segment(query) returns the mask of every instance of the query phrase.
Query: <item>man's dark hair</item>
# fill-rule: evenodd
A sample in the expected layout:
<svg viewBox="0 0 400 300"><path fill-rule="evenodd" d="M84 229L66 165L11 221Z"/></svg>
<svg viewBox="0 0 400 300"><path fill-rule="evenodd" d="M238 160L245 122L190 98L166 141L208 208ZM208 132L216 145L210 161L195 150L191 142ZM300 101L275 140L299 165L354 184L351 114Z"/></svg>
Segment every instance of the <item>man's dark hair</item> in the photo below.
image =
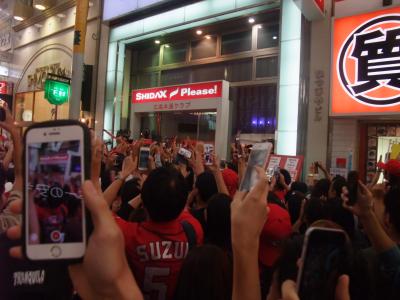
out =
<svg viewBox="0 0 400 300"><path fill-rule="evenodd" d="M393 224L394 228L399 235L400 233L400 187L390 188L389 190L386 194L384 200L385 209L385 213L387 213L389 217L389 221Z"/></svg>
<svg viewBox="0 0 400 300"><path fill-rule="evenodd" d="M317 182L314 186L311 193L311 197L318 198L323 197L321 196L328 198L328 196L330 185L330 180L324 178L317 181Z"/></svg>
<svg viewBox="0 0 400 300"><path fill-rule="evenodd" d="M129 202L131 200L135 197L140 194L140 185L137 178L133 178L125 182L124 184L119 191L118 195L121 197L121 207L119 211L117 213L118 216L125 220L129 220L129 217L133 209Z"/></svg>
<svg viewBox="0 0 400 300"><path fill-rule="evenodd" d="M289 172L285 169L280 169L280 173L283 175L284 179L286 185L290 185L291 181L291 176ZM276 184L276 189L280 190L284 190L284 188L280 182L278 181Z"/></svg>
<svg viewBox="0 0 400 300"><path fill-rule="evenodd" d="M174 220L180 215L185 206L188 194L187 186L186 186L184 178L176 169L162 167L154 170L150 173L143 185L142 190L142 200L151 220L158 222L165 222Z"/></svg>
<svg viewBox="0 0 400 300"><path fill-rule="evenodd" d="M332 181L332 188L334 192L335 190L336 196L336 197L340 197L342 193L343 187L345 187L347 183L346 179L342 176L341 176L337 175L339 176L334 177Z"/></svg>
<svg viewBox="0 0 400 300"><path fill-rule="evenodd" d="M204 172L198 176L196 181L195 186L198 190L202 201L207 202L214 195L218 193L218 188L213 174L209 172Z"/></svg>
<svg viewBox="0 0 400 300"><path fill-rule="evenodd" d="M209 200L207 210L207 242L215 245L226 251L231 252L231 217L230 210L231 198L227 195L219 193L212 196Z"/></svg>

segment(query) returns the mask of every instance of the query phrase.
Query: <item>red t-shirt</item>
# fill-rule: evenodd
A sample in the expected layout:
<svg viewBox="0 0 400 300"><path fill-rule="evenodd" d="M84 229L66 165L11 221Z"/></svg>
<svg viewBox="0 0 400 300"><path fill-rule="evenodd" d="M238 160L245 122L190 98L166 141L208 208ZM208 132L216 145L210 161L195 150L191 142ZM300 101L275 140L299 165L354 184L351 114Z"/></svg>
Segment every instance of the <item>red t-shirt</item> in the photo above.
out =
<svg viewBox="0 0 400 300"><path fill-rule="evenodd" d="M203 232L201 226L197 220L185 210L176 220L170 222L160 223L149 221L138 223L128 222L116 216L116 220L124 235L127 258L134 274L136 280L146 299L153 300L172 300L182 263L188 252L189 248L187 237L183 229L181 222L184 220L192 225L195 232L198 245L203 243Z"/></svg>

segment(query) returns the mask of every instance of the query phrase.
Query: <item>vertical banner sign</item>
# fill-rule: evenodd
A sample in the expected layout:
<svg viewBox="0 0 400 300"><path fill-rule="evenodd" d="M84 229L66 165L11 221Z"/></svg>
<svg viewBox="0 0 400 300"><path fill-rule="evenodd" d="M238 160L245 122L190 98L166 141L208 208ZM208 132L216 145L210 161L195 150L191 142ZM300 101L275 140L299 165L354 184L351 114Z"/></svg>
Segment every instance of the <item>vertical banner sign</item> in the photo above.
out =
<svg viewBox="0 0 400 300"><path fill-rule="evenodd" d="M400 112L400 7L387 9L365 14L336 19L334 20L332 72L331 115L367 115L392 114Z"/></svg>
<svg viewBox="0 0 400 300"><path fill-rule="evenodd" d="M72 81L71 87L72 91L69 111L69 115L70 119L79 119L80 115L81 92L82 88L84 55L88 12L89 6L88 0L80 0L76 2L76 11L73 52Z"/></svg>

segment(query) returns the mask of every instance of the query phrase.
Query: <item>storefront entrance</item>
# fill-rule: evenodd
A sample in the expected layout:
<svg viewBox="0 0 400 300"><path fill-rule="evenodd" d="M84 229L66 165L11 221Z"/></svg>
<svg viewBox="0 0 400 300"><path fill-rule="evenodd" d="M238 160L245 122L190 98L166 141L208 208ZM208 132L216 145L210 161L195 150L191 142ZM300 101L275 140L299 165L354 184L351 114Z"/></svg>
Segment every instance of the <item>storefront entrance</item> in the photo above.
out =
<svg viewBox="0 0 400 300"><path fill-rule="evenodd" d="M229 138L231 135L229 126L231 117L230 102L228 98L229 92L229 83L225 81L210 82L137 90L132 91L132 99L131 122L130 127L134 138L138 138L143 134L147 135L153 139L162 140L176 136L180 139L184 139L188 137L193 140L207 142L215 145L216 154L222 159L226 159L228 152Z"/></svg>
<svg viewBox="0 0 400 300"><path fill-rule="evenodd" d="M140 129L141 133L148 133L157 140L164 140L167 138L176 137L180 140L187 138L197 141L202 141L213 144L215 139L216 121L216 111L184 111L180 112L145 113L143 113L140 118Z"/></svg>

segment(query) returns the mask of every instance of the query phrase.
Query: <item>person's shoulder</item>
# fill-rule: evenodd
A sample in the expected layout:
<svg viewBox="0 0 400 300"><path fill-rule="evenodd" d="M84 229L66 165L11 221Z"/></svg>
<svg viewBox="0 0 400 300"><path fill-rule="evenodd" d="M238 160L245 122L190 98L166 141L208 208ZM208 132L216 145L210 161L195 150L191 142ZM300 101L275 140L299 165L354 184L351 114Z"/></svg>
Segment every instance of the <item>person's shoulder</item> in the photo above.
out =
<svg viewBox="0 0 400 300"><path fill-rule="evenodd" d="M196 233L202 236L203 236L203 231L202 227L200 223L189 211L185 209L178 218L178 221L182 223L184 221L189 223L193 226Z"/></svg>

